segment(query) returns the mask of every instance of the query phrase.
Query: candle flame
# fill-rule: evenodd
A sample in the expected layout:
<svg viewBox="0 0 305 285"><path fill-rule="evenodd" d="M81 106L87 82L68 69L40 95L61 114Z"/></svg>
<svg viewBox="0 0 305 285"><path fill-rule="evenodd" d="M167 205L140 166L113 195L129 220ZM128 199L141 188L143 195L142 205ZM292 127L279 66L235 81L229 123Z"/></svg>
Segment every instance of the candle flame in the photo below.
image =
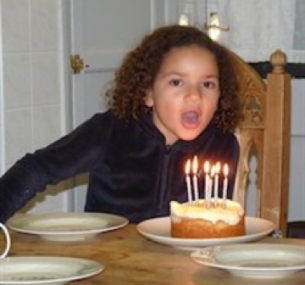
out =
<svg viewBox="0 0 305 285"><path fill-rule="evenodd" d="M216 171L216 167L214 164L211 169L211 176L213 177L215 175Z"/></svg>
<svg viewBox="0 0 305 285"><path fill-rule="evenodd" d="M217 175L219 173L221 169L221 165L220 162L217 162L215 166L215 171Z"/></svg>
<svg viewBox="0 0 305 285"><path fill-rule="evenodd" d="M189 175L191 167L191 163L190 159L188 159L185 167L185 174L188 175Z"/></svg>
<svg viewBox="0 0 305 285"><path fill-rule="evenodd" d="M193 160L192 168L193 172L193 174L196 174L198 170L198 158L196 155Z"/></svg>
<svg viewBox="0 0 305 285"><path fill-rule="evenodd" d="M210 167L209 161L205 161L204 166L204 171L205 173L209 173Z"/></svg>
<svg viewBox="0 0 305 285"><path fill-rule="evenodd" d="M229 173L229 169L228 164L225 164L224 167L223 172L224 170L224 175L227 177Z"/></svg>

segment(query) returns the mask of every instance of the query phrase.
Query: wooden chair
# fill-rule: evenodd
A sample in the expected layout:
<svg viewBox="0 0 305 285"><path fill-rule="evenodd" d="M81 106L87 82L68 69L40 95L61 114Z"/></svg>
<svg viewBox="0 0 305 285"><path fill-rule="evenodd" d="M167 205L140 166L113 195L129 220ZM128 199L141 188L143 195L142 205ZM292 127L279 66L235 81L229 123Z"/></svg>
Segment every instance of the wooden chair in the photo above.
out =
<svg viewBox="0 0 305 285"><path fill-rule="evenodd" d="M257 216L274 222L283 235L286 235L287 224L289 174L290 130L291 88L291 76L285 72L286 58L285 54L278 50L270 56L272 71L267 77L265 82L252 67L234 54L231 54L238 74L240 85L240 94L243 106L243 119L236 133L240 143L240 156L239 167L234 192L234 199L246 207L247 192L249 179L250 168L249 163L250 159L253 155L257 158L256 181L256 200L255 211Z"/></svg>

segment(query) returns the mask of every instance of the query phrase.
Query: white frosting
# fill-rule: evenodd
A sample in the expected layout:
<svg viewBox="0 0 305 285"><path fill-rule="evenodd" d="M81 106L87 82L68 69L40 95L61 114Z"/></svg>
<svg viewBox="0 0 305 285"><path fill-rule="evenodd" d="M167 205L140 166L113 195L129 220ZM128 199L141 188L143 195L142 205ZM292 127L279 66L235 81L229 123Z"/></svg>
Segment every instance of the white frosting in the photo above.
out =
<svg viewBox="0 0 305 285"><path fill-rule="evenodd" d="M197 203L194 202L190 203L181 203L174 201L170 202L171 214L173 221L178 221L182 218L186 218L203 219L209 221L214 224L218 221L223 221L230 225L234 225L238 223L243 215L244 215L244 211L240 204L231 200L226 200L226 207L223 206L223 200L218 198L218 205L216 206L213 204L214 200L212 199L209 207L207 207L205 200L201 200Z"/></svg>

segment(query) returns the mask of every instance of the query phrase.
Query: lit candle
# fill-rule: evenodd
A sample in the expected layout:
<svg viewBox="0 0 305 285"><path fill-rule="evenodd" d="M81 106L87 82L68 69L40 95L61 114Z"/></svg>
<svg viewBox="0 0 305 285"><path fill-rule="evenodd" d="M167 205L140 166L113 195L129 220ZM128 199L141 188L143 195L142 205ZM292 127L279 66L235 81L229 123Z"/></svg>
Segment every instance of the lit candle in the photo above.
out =
<svg viewBox="0 0 305 285"><path fill-rule="evenodd" d="M197 204L199 200L198 185L198 159L196 155L193 160L192 168L193 174L193 179L194 195L194 199L196 203L197 201Z"/></svg>
<svg viewBox="0 0 305 285"><path fill-rule="evenodd" d="M209 202L209 196L210 180L210 176L209 174L210 170L210 166L209 161L205 161L204 165L205 181L205 197L207 207L209 203L208 200Z"/></svg>
<svg viewBox="0 0 305 285"><path fill-rule="evenodd" d="M211 168L211 176L209 184L208 193L208 207L209 205L209 208L212 201L212 196L213 184L215 172L215 167L214 164Z"/></svg>
<svg viewBox="0 0 305 285"><path fill-rule="evenodd" d="M214 191L214 202L217 207L218 204L218 200L219 184L219 174L221 166L220 162L217 162L215 166L215 174Z"/></svg>
<svg viewBox="0 0 305 285"><path fill-rule="evenodd" d="M192 195L191 182L190 175L191 163L190 159L189 159L186 164L185 169L186 178L187 188L188 198L188 202L191 203L192 201Z"/></svg>
<svg viewBox="0 0 305 285"><path fill-rule="evenodd" d="M224 177L223 192L223 204L225 208L226 206L227 193L228 183L228 178L229 168L227 164L225 164L224 167Z"/></svg>

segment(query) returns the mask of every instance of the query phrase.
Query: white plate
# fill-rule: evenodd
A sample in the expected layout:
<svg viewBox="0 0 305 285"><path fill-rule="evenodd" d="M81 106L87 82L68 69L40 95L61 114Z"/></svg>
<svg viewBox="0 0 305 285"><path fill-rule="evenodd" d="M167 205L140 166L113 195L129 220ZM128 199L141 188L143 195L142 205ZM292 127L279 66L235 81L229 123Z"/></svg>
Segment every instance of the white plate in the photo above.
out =
<svg viewBox="0 0 305 285"><path fill-rule="evenodd" d="M91 237L99 233L121 228L122 227L128 224L128 220L123 217L115 215L102 213L41 213L43 214L27 215L17 215L8 220L7 226L11 229L23 233L40 235L43 239L55 241L76 241Z"/></svg>
<svg viewBox="0 0 305 285"><path fill-rule="evenodd" d="M279 278L305 269L305 246L288 245L278 244L241 244L239 245L218 246L205 248L191 253L191 258L196 262L203 265L215 268L223 269L227 270L236 276L252 278Z"/></svg>
<svg viewBox="0 0 305 285"><path fill-rule="evenodd" d="M0 260L0 285L18 285L22 284L37 285L47 284L52 285L60 285L72 281L89 277L98 274L104 270L104 266L97 262L81 258L59 257L53 257L49 256L39 257L30 256L26 257L8 257Z"/></svg>
<svg viewBox="0 0 305 285"><path fill-rule="evenodd" d="M137 227L138 232L147 238L153 241L173 246L187 249L191 248L215 245L230 244L244 242L248 242L257 240L269 234L275 229L275 225L271 222L267 220L262 219L253 217L245 217L246 234L242 236L226 238L197 239L181 238L175 238L170 236L170 217L164 217L160 218L155 218L144 221L138 224Z"/></svg>

